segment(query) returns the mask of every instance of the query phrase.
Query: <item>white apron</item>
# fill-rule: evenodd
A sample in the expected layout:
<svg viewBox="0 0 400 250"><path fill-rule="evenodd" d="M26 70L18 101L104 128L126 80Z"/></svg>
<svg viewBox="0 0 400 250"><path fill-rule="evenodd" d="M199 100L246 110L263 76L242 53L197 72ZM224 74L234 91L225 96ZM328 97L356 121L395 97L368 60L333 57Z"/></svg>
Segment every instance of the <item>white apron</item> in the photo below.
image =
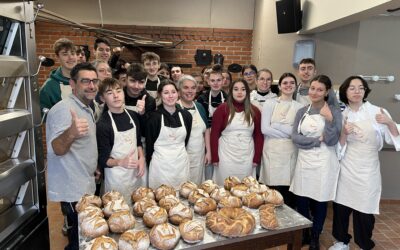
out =
<svg viewBox="0 0 400 250"><path fill-rule="evenodd" d="M339 163L334 147L327 146L324 142L321 142L320 147L314 147L310 149L299 149L297 161L293 178L290 188L290 190L297 195L308 197L321 202L332 200L335 198L339 172ZM299 124L298 130L305 136L310 137L320 137L323 133L325 123L325 119L320 114L308 115L311 105L310 106Z"/></svg>
<svg viewBox="0 0 400 250"><path fill-rule="evenodd" d="M191 181L199 185L204 181L205 155L205 145L204 134L206 130L206 126L194 102L193 103L195 110L188 110L192 116L192 126L191 130L190 137L187 147L186 147L189 158L189 177ZM184 106L179 102L182 108Z"/></svg>
<svg viewBox="0 0 400 250"><path fill-rule="evenodd" d="M118 191L122 194L127 202L129 202L131 198L131 193L137 188L141 186L146 186L146 172L144 176L140 177L137 177L138 169L127 169L121 166L115 166L111 168L105 168L104 171L105 177L104 175L105 192L113 190ZM108 111L111 121L114 134L114 144L111 152L110 157L116 159L121 159L125 157L134 150L133 156L136 161L138 157L136 134L136 127L132 118L125 109L126 114L129 116L131 124L133 125L133 128L125 131L118 131L110 111Z"/></svg>
<svg viewBox="0 0 400 250"><path fill-rule="evenodd" d="M158 187L162 184L167 184L172 186L176 189L179 189L180 184L189 180L189 158L185 147L186 129L181 113L179 113L179 116L182 126L177 128L166 127L164 123L164 116L161 114L161 129L158 137L154 145L154 153L153 153L149 168L149 187L153 188L153 189Z"/></svg>
<svg viewBox="0 0 400 250"><path fill-rule="evenodd" d="M379 214L379 205L382 187L381 182L380 163L378 153L378 143L376 137L376 131L372 125L372 121L367 120L352 123L356 126L355 133L348 135L346 152L343 158L340 162L341 167L335 201L336 202L364 213L369 214Z"/></svg>
<svg viewBox="0 0 400 250"><path fill-rule="evenodd" d="M289 186L293 176L297 158L297 148L289 138L269 138L264 140L263 152L261 166L260 177L260 181L267 185L278 186L278 185ZM293 125L296 113L296 110L292 102L282 102L278 101L274 107L271 119L271 123L284 123Z"/></svg>
<svg viewBox="0 0 400 250"><path fill-rule="evenodd" d="M213 115L213 114L217 108L218 107L213 107L211 104L211 92L210 90L208 104L209 117L212 117ZM221 98L221 103L224 103L225 99L224 101L224 97L222 91L220 92Z"/></svg>
<svg viewBox="0 0 400 250"><path fill-rule="evenodd" d="M214 168L213 180L219 185L223 187L225 178L231 176L235 176L241 179L247 176L251 176L256 177L256 168L252 166L254 154L254 142L253 138L254 124L253 122L249 127L244 118L244 111L240 112L236 112L234 117L230 124L223 130L219 139L218 156L219 154L219 166Z"/></svg>

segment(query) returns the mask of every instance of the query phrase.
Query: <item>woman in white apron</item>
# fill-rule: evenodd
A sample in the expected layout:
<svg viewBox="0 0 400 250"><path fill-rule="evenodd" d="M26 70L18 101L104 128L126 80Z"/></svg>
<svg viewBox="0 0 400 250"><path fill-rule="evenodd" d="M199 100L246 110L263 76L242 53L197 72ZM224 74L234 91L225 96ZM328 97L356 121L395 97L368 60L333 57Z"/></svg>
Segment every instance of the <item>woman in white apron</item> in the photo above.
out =
<svg viewBox="0 0 400 250"><path fill-rule="evenodd" d="M99 89L100 97L105 104L106 110L102 115L97 125L97 137L99 156L99 162L104 168L104 191L107 192L113 190L121 192L127 202L130 202L131 193L137 188L141 186L146 186L146 181L144 161L144 156L140 139L139 121L134 111L129 111L124 108L124 93L117 79L107 78L100 85Z"/></svg>
<svg viewBox="0 0 400 250"><path fill-rule="evenodd" d="M209 72L206 78L210 89L203 94L198 97L197 102L201 104L206 112L207 120L208 118L207 125L209 127L211 127L212 119L214 113L217 108L220 104L224 103L227 98L226 93L222 89L223 80L222 69L221 65L214 65ZM206 165L205 174L205 179L207 180L212 178L213 174L213 168L212 164Z"/></svg>
<svg viewBox="0 0 400 250"><path fill-rule="evenodd" d="M197 83L193 77L189 75L185 75L178 80L178 85L180 97L178 104L184 109L190 112L192 116L192 125L189 142L188 141L187 149L190 165L189 180L199 185L204 181L204 177L205 165L211 163L210 140L210 130L207 126L207 119L203 107L198 103L193 101L196 95Z"/></svg>
<svg viewBox="0 0 400 250"><path fill-rule="evenodd" d="M331 81L326 75L320 75L315 77L311 82L309 92L309 96L311 104L301 109L297 112L293 126L294 126L292 137L293 142L298 148L298 156L290 189L293 193L297 195L297 209L300 214L310 219L310 207L313 206L313 224L310 245L310 249L319 249L319 236L323 228L327 210L327 201L333 200L335 196L337 181L339 173L339 164L336 153L335 148L339 139L341 128L341 113L339 108L327 105L328 92L331 88ZM307 235L304 235L304 243L307 243Z"/></svg>
<svg viewBox="0 0 400 250"><path fill-rule="evenodd" d="M384 139L388 144L394 144L397 150L400 150L400 138L398 128L391 118L388 112L366 101L367 96L371 91L366 81L362 78L358 76L351 76L344 81L340 88L339 92L341 101L347 105L343 113L343 129L340 138L340 172L334 205L333 228L332 232L337 241L330 249L349 249L348 244L352 236L348 233L349 219L350 215L353 215L354 242L362 249L372 249L375 245L372 239L372 234L375 220L373 214L379 214L379 205L382 187L381 182L380 165L378 152L382 149Z"/></svg>
<svg viewBox="0 0 400 250"><path fill-rule="evenodd" d="M271 92L271 86L273 79L272 73L270 70L266 69L262 69L258 71L256 81L256 89L252 91L251 90L250 97L251 103L261 110L262 112L262 108L265 102L269 99L276 98L277 96L275 93Z"/></svg>
<svg viewBox="0 0 400 250"><path fill-rule="evenodd" d="M151 113L147 122L146 135L146 155L149 166L149 187L156 188L163 184L170 185L177 189L184 182L189 180L189 158L186 149L190 136L192 124L192 117L189 112L176 106L178 98L178 90L176 86L173 82L167 81L160 84L158 90L158 94L162 104L158 106L157 110Z"/></svg>
<svg viewBox="0 0 400 250"><path fill-rule="evenodd" d="M260 176L259 181L278 190L283 195L285 203L294 209L296 202L295 196L288 190L292 179L297 158L297 148L293 143L291 139L293 128L293 124L297 111L304 106L293 99L293 96L297 83L295 76L290 73L284 73L280 78L278 84L281 94L278 98L267 99L262 109L262 114L261 129L264 136L264 143L262 156Z"/></svg>
<svg viewBox="0 0 400 250"><path fill-rule="evenodd" d="M228 99L226 103L220 105L215 112L212 124L211 133L211 146L212 160L214 167L214 173L213 180L219 185L223 185L225 179L229 176L236 176L241 179L247 176L251 176L255 177L255 167L260 164L261 158L263 139L260 126L261 124L261 113L255 106L250 103L250 90L246 80L237 80L231 84L229 91Z"/></svg>

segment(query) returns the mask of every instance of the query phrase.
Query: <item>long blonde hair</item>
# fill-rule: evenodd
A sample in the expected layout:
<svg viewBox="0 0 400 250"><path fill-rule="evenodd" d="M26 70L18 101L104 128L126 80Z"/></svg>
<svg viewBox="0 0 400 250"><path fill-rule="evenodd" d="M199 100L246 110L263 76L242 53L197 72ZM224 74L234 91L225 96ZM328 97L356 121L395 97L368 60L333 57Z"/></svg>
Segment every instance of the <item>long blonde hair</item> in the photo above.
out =
<svg viewBox="0 0 400 250"><path fill-rule="evenodd" d="M242 82L244 86L246 91L246 95L244 100L244 104L245 120L249 126L253 123L254 119L255 113L251 104L250 99L250 89L248 83L243 79L239 79L232 82L229 87L229 92L227 100L227 106L229 110L229 116L228 123L229 125L232 121L234 117L236 112L235 109L233 102L234 101L233 96L233 89L235 84L239 82Z"/></svg>

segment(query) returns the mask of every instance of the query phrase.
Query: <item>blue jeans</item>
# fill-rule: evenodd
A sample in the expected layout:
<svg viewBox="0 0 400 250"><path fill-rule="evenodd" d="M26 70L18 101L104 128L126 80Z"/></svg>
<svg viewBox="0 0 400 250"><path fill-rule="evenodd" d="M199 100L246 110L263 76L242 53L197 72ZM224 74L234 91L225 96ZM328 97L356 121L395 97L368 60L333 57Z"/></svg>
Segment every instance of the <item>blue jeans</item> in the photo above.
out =
<svg viewBox="0 0 400 250"><path fill-rule="evenodd" d="M69 243L65 248L65 250L79 250L79 245L78 224L78 215L75 209L75 206L77 202L61 202L61 208L63 212L67 217L68 238Z"/></svg>

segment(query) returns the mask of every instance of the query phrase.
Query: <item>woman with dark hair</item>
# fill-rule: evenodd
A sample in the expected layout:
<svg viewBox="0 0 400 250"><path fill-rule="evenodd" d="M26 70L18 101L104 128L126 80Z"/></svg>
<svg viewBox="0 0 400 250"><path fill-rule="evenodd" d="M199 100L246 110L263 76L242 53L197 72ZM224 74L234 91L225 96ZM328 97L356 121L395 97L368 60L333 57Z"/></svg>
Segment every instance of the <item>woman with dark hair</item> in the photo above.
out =
<svg viewBox="0 0 400 250"><path fill-rule="evenodd" d="M222 71L223 80L222 89L225 93L228 93L229 91L229 85L231 84L232 80L232 76L230 72L228 70L224 69Z"/></svg>
<svg viewBox="0 0 400 250"><path fill-rule="evenodd" d="M343 129L340 136L340 171L336 195L333 205L334 212L332 233L337 241L330 249L349 249L348 244L352 236L348 233L349 221L350 214L353 214L354 241L361 249L372 249L375 245L372 239L372 235L375 221L374 214L379 214L379 205L382 187L381 180L379 156L378 152L382 149L384 141L389 144L394 144L397 150L400 150L400 142L399 129L386 110L370 103L366 99L371 91L366 81L362 78L358 76L351 76L340 86L339 93L341 101L347 105L343 113Z"/></svg>
<svg viewBox="0 0 400 250"><path fill-rule="evenodd" d="M251 91L255 89L256 89L256 76L258 71L257 70L256 66L252 64L248 64L250 65L244 65L242 68L242 76L244 80L248 83L250 90Z"/></svg>
<svg viewBox="0 0 400 250"><path fill-rule="evenodd" d="M297 158L297 148L293 143L291 138L294 121L297 111L304 106L293 99L293 94L296 89L297 84L296 77L290 73L285 73L280 77L278 85L281 94L278 98L268 99L266 100L262 109L262 116L261 129L264 136L264 142L261 168L259 181L274 188L281 192L284 198L285 203L294 208L296 203L295 196L288 190L292 179Z"/></svg>
<svg viewBox="0 0 400 250"><path fill-rule="evenodd" d="M165 78L170 79L171 72L170 71L170 67L165 63L161 63L159 69L157 73L157 75L162 76Z"/></svg>
<svg viewBox="0 0 400 250"><path fill-rule="evenodd" d="M214 166L214 181L219 185L223 185L225 179L229 176L236 176L241 179L247 176L255 176L255 166L260 165L263 141L263 136L261 132L261 113L255 106L250 103L250 90L246 80L237 80L230 85L227 102L220 105L215 112L214 118L212 122L211 133L211 146L212 162Z"/></svg>
<svg viewBox="0 0 400 250"><path fill-rule="evenodd" d="M186 149L190 136L192 125L192 116L188 111L177 107L178 94L178 90L175 84L170 81L162 81L158 88L157 92L161 102L156 111L152 112L147 122L146 135L146 158L149 165L149 187L156 188L162 184L170 185L177 189L181 183L189 180L189 159Z"/></svg>
<svg viewBox="0 0 400 250"><path fill-rule="evenodd" d="M339 162L336 153L335 148L338 142L342 125L342 118L340 109L334 106L330 106L327 102L329 91L332 86L330 79L324 75L319 75L312 79L311 82L308 95L311 103L297 112L293 126L292 141L298 148L298 155L295 170L290 188L290 191L297 195L297 209L299 213L311 220L310 211L310 207L313 207L313 215L312 219L313 223L311 234L310 249L319 249L319 236L322 231L327 211L327 202L335 198L336 188L339 172ZM308 244L308 238L307 231L304 231L303 242Z"/></svg>
<svg viewBox="0 0 400 250"><path fill-rule="evenodd" d="M264 104L266 100L277 97L278 96L270 91L272 82L273 80L273 76L271 71L267 69L262 69L258 71L256 79L256 89L251 92L250 95L250 99L253 105L257 106L261 111Z"/></svg>

